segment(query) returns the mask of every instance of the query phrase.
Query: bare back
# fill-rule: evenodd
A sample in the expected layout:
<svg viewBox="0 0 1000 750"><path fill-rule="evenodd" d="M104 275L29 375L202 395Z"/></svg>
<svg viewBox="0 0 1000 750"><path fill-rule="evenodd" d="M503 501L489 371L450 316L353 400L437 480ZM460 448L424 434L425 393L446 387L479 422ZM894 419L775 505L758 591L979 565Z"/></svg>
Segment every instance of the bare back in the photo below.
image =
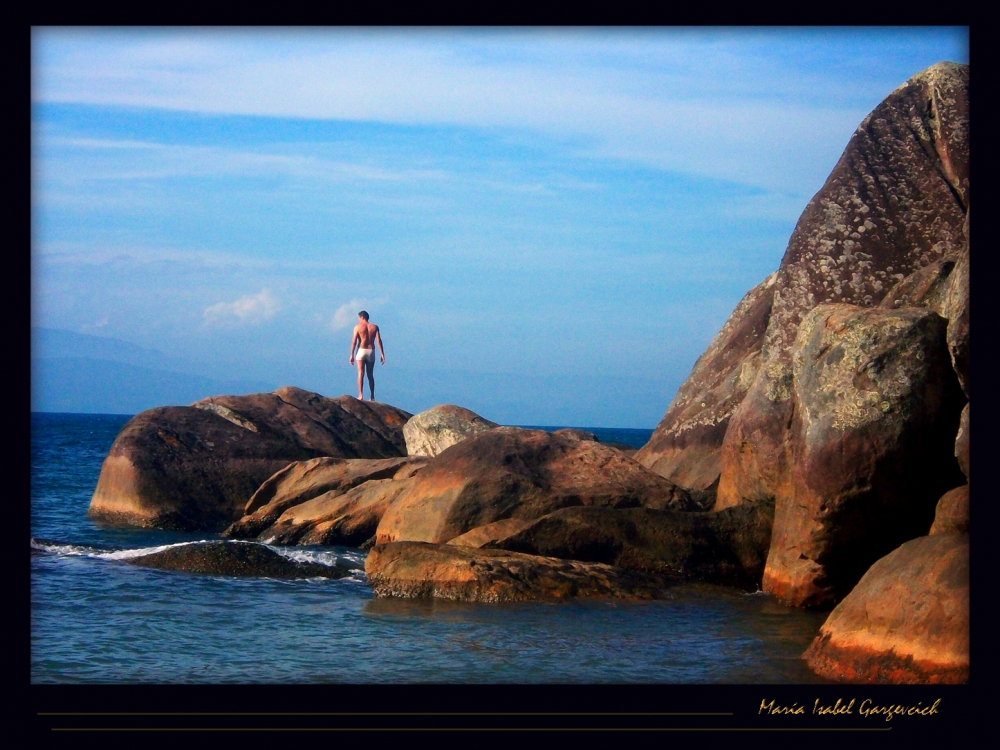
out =
<svg viewBox="0 0 1000 750"><path fill-rule="evenodd" d="M375 337L378 332L378 326L367 322L358 324L355 329L355 333L359 340L359 348L364 349L373 349L374 345Z"/></svg>

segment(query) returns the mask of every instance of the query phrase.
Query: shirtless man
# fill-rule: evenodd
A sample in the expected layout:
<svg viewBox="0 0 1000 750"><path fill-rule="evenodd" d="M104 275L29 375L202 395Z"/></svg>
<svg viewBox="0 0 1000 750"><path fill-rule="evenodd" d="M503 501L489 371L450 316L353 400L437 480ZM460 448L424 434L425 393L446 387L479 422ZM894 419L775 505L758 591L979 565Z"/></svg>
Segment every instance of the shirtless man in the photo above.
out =
<svg viewBox="0 0 1000 750"><path fill-rule="evenodd" d="M370 400L374 401L374 343L377 342L380 352L380 362L384 365L385 361L384 350L379 328L378 326L369 322L369 314L363 310L358 313L358 324L353 331L349 361L351 365L357 363L358 375L358 399L363 401L363 382L366 368L370 391ZM355 349L357 349L357 357L355 358Z"/></svg>

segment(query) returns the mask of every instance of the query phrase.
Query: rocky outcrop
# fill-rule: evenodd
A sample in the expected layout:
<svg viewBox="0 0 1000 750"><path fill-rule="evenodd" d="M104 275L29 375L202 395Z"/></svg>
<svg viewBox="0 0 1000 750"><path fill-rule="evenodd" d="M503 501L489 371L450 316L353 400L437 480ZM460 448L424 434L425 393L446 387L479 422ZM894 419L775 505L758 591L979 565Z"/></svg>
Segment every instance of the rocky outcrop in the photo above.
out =
<svg viewBox="0 0 1000 750"><path fill-rule="evenodd" d="M138 526L192 530L220 530L242 516L247 501L264 481L292 462L327 456L350 458L384 458L406 456L402 428L410 414L390 406L343 397L332 399L289 386L267 394L212 397L186 407L162 407L143 412L131 419L120 432L106 457L88 514L104 521Z"/></svg>
<svg viewBox="0 0 1000 750"><path fill-rule="evenodd" d="M770 542L773 507L766 503L744 505L717 512L688 512L639 508L617 509L594 507L574 507L561 509L532 522L502 521L468 533L450 542L588 562L600 562L631 570L644 571L685 580L697 580L758 590ZM476 545L477 533L483 544ZM503 524L511 524L507 529L498 528Z"/></svg>
<svg viewBox="0 0 1000 750"><path fill-rule="evenodd" d="M128 564L157 569L218 576L263 577L285 579L310 578L342 578L350 573L348 566L293 561L259 544L244 542L209 542L179 545L146 555L125 559Z"/></svg>
<svg viewBox="0 0 1000 750"><path fill-rule="evenodd" d="M487 420L467 409L452 405L440 405L420 413L409 419L403 427L407 454L411 456L436 456L447 448L471 436L496 427L496 423Z"/></svg>
<svg viewBox="0 0 1000 750"><path fill-rule="evenodd" d="M375 479L368 481L345 492L331 491L288 509L269 527L259 534L259 538L273 544L290 545L329 545L360 546L373 537L384 514L391 505L409 486L408 480Z"/></svg>
<svg viewBox="0 0 1000 750"><path fill-rule="evenodd" d="M945 338L947 322L933 311L909 307L890 311L837 304L818 306L804 318L794 348L793 375L795 414L788 438L791 482L790 493L777 501L771 548L763 581L763 589L796 606L818 606L838 602L875 561L911 538L926 534L933 520L935 504L944 492L964 482L952 450L964 398L952 368Z"/></svg>
<svg viewBox="0 0 1000 750"><path fill-rule="evenodd" d="M433 597L463 601L494 602L561 600L573 598L655 599L670 597L663 578L596 563L584 563L496 550L476 550L458 546L413 542L402 542L373 546L366 560L365 569L376 597Z"/></svg>
<svg viewBox="0 0 1000 750"><path fill-rule="evenodd" d="M959 465L967 480L970 480L970 437L969 432L970 404L966 404L962 412L959 429L955 443L955 455L959 463Z"/></svg>
<svg viewBox="0 0 1000 750"><path fill-rule="evenodd" d="M791 382L792 350L800 321L813 307L826 303L846 303L863 307L876 307L895 286L894 306L928 305L950 319L964 288L967 301L967 229L969 199L968 144L968 66L940 63L919 74L889 95L860 125L828 179L800 216L778 271L746 296L701 358L675 398L649 443L636 456L641 462L684 487L707 488L718 480L718 508L787 495L790 481L786 439L794 411ZM957 371L967 359L960 342L955 344ZM955 342L963 340L956 327Z"/></svg>
<svg viewBox="0 0 1000 750"><path fill-rule="evenodd" d="M965 683L969 677L969 535L949 533L923 537L910 541L875 563L849 595L834 609L804 656L810 668L818 674L831 680L854 683Z"/></svg>
<svg viewBox="0 0 1000 750"><path fill-rule="evenodd" d="M406 490L387 510L376 532L376 544L398 541L419 541L443 543L480 526L510 518L534 519L563 507L584 505L620 508L631 507L702 509L697 498L614 449L592 441L583 441L538 430L498 427L462 441L443 452L413 478Z"/></svg>
<svg viewBox="0 0 1000 750"><path fill-rule="evenodd" d="M635 455L637 461L678 485L699 490L714 489L720 478L720 450L732 413L742 400L757 374L764 334L769 321L775 288L776 273L771 275L744 297L721 330L695 364L691 374L680 388L650 439Z"/></svg>
<svg viewBox="0 0 1000 750"><path fill-rule="evenodd" d="M410 476L426 464L427 459L422 457L378 459L349 459L324 457L290 464L267 479L250 498L244 509L244 516L222 532L224 538L265 538L272 534L267 530L289 509L323 495L335 497L371 480L402 479Z"/></svg>

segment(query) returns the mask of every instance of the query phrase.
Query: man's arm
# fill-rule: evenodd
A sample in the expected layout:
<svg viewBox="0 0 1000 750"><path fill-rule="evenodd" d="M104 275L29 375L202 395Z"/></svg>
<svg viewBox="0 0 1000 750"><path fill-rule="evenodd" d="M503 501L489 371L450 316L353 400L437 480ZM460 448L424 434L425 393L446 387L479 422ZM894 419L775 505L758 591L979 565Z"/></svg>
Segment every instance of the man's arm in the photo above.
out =
<svg viewBox="0 0 1000 750"><path fill-rule="evenodd" d="M380 330L376 325L375 337L375 341L377 342L380 352L380 361L384 366L385 360L384 350Z"/></svg>
<svg viewBox="0 0 1000 750"><path fill-rule="evenodd" d="M351 365L355 364L355 357L354 355L360 336L357 326L355 326L352 337L349 361Z"/></svg>

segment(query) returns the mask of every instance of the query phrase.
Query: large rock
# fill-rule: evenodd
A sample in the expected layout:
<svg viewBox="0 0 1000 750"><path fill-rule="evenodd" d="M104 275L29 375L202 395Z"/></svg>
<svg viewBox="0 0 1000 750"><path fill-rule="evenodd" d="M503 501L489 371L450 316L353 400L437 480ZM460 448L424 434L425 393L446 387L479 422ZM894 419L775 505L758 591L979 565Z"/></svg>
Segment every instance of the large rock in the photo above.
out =
<svg viewBox="0 0 1000 750"><path fill-rule="evenodd" d="M794 410L791 383L792 349L800 322L811 309L823 303L847 303L863 307L876 307L894 286L926 268L898 296L909 304L946 305L940 272L961 273L959 258L967 251L966 221L969 203L968 138L969 66L940 63L916 75L889 95L859 126L829 178L800 216L777 273L767 281L766 305L762 288L753 289L694 368L648 445L637 455L645 464L684 486L707 487L713 476L719 477L717 508L770 498L786 492L790 481L787 434ZM755 323L752 335L726 353L729 332L749 323L753 319L766 326L762 334ZM962 362L961 333L956 329L956 362ZM713 390L715 383L741 383L740 387ZM726 396L722 400L701 397L715 393Z"/></svg>
<svg viewBox="0 0 1000 750"><path fill-rule="evenodd" d="M376 542L415 541L443 543L477 527L508 518L538 518L560 508L579 505L614 507L638 507L700 510L699 499L616 450L598 443L522 428L498 427L471 437L444 451L415 476L404 493L389 507L377 529Z"/></svg>
<svg viewBox="0 0 1000 750"><path fill-rule="evenodd" d="M138 414L123 427L106 457L88 514L105 521L139 526L193 530L220 530L242 516L247 501L264 481L291 462L326 456L350 458L384 458L406 456L402 428L410 414L390 406L360 401L348 396L332 399L289 386L268 394L212 397L186 407L161 407Z"/></svg>
<svg viewBox="0 0 1000 750"><path fill-rule="evenodd" d="M810 668L818 674L831 680L853 683L965 683L969 677L969 538L967 534L937 534L910 541L875 563L854 589L832 612L804 656Z"/></svg>
<svg viewBox="0 0 1000 750"><path fill-rule="evenodd" d="M273 544L290 545L331 545L360 546L372 539L383 516L392 503L408 488L409 481L390 479L370 480L345 492L331 491L287 509L273 524L259 534L259 538Z"/></svg>
<svg viewBox="0 0 1000 750"><path fill-rule="evenodd" d="M680 388L647 444L636 453L635 458L645 466L681 486L702 490L714 488L720 477L720 450L731 416L757 375L763 338L770 316L777 273L771 275L744 297L721 330L695 364L691 374Z"/></svg>
<svg viewBox="0 0 1000 750"><path fill-rule="evenodd" d="M427 458L417 457L378 459L349 459L324 457L290 464L267 479L250 498L244 509L244 516L222 532L225 538L267 538L269 528L289 509L323 495L338 496L370 480L406 478L427 463Z"/></svg>
<svg viewBox="0 0 1000 750"><path fill-rule="evenodd" d="M796 410L790 434L791 492L777 498L771 548L764 577L764 590L795 606L830 605L843 597L873 563L907 540L926 534L933 520L935 504L944 492L964 482L952 448L964 400L952 367L945 338L947 322L933 311L919 308L867 309L838 304L818 306L805 317L796 340L793 376Z"/></svg>
<svg viewBox="0 0 1000 750"><path fill-rule="evenodd" d="M125 559L128 564L157 569L209 575L289 579L308 578L342 578L350 573L350 568L341 564L335 565L293 561L260 544L241 542L211 542L180 545L146 555Z"/></svg>
<svg viewBox="0 0 1000 750"><path fill-rule="evenodd" d="M447 448L475 434L494 428L497 424L487 420L467 409L452 405L440 405L413 416L403 427L407 453L411 456L436 456Z"/></svg>
<svg viewBox="0 0 1000 750"><path fill-rule="evenodd" d="M659 577L600 564L561 560L498 550L476 550L457 546L412 542L373 546L366 560L365 569L376 597L433 597L463 601L498 602L545 600L562 600L572 598L653 599L670 597L665 582Z"/></svg>
<svg viewBox="0 0 1000 750"><path fill-rule="evenodd" d="M639 508L615 509L596 507L574 507L561 509L532 522L512 519L471 531L453 540L449 544L501 549L551 557L609 564L625 569L644 571L689 580L698 580L755 590L759 589L770 541L774 507L766 503L744 505L717 512L687 512Z"/></svg>

